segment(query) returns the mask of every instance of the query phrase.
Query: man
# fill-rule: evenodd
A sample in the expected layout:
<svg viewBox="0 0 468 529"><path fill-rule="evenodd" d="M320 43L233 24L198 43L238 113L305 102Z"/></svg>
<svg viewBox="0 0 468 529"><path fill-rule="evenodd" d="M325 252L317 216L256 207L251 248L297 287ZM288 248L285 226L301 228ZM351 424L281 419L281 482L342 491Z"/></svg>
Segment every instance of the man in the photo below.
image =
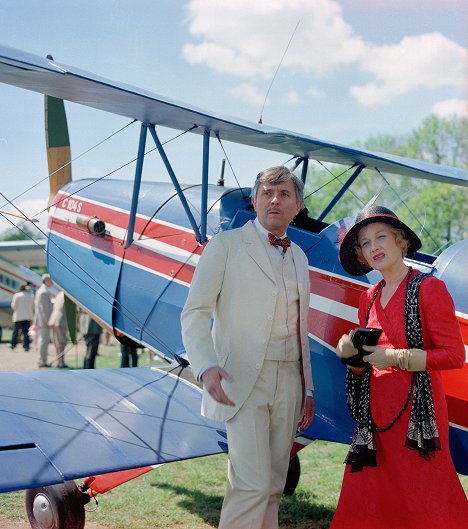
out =
<svg viewBox="0 0 468 529"><path fill-rule="evenodd" d="M53 298L50 288L53 284L49 274L42 274L42 284L36 293L35 300L35 309L34 322L38 335L39 367L50 367L47 361L48 357L48 347L50 340L49 326L48 322L52 312L53 306L52 300Z"/></svg>
<svg viewBox="0 0 468 529"><path fill-rule="evenodd" d="M26 285L21 285L19 291L13 295L11 305L13 313L12 318L13 326L13 330L11 342L11 349L15 348L18 342L18 336L20 329L23 337L23 349L28 352L30 345L29 330L31 322L34 316L34 296L31 292L27 290Z"/></svg>
<svg viewBox="0 0 468 529"><path fill-rule="evenodd" d="M52 339L56 350L57 368L68 368L64 360L65 353L64 353L67 342L67 322L65 310L65 296L63 291L59 291L55 298L51 315L48 322L50 329L52 329Z"/></svg>
<svg viewBox="0 0 468 529"><path fill-rule="evenodd" d="M302 207L303 182L284 167L273 167L257 175L251 201L258 217L241 228L220 233L208 243L199 261L181 318L183 339L195 376L203 382L202 414L214 420L225 421L229 447L228 483L219 525L223 529L274 529L278 527L278 508L287 475L290 450L297 427L303 431L310 425L315 411L307 327L309 300L308 261L301 249L284 236L289 224Z"/></svg>

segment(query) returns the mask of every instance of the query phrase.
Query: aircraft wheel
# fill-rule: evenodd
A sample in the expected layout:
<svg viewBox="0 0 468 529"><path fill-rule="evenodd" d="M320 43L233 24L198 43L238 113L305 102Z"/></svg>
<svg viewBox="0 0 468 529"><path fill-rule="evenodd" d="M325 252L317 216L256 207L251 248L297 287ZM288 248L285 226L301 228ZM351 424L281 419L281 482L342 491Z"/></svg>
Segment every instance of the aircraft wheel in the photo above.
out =
<svg viewBox="0 0 468 529"><path fill-rule="evenodd" d="M25 504L29 521L32 529L84 529L85 521L84 501L82 494L73 481L68 481L63 483L46 487L40 487L26 491Z"/></svg>
<svg viewBox="0 0 468 529"><path fill-rule="evenodd" d="M283 495L289 496L294 493L299 481L301 472L300 461L297 454L290 460L286 481L283 492Z"/></svg>

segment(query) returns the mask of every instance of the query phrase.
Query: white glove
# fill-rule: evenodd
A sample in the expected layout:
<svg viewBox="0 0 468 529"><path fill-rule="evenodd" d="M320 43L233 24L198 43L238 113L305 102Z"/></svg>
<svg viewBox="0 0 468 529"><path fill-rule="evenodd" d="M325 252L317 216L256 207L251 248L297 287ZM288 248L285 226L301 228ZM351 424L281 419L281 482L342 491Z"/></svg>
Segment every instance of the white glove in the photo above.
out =
<svg viewBox="0 0 468 529"><path fill-rule="evenodd" d="M344 334L340 339L337 346L335 350L336 355L341 359L345 359L349 358L358 354L358 350L354 346L352 341L348 334Z"/></svg>
<svg viewBox="0 0 468 529"><path fill-rule="evenodd" d="M370 363L380 371L389 367L397 366L404 370L411 371L425 371L426 365L427 354L425 350L417 349L396 349L386 348L379 346L363 346L363 349L373 354L363 356L363 360Z"/></svg>

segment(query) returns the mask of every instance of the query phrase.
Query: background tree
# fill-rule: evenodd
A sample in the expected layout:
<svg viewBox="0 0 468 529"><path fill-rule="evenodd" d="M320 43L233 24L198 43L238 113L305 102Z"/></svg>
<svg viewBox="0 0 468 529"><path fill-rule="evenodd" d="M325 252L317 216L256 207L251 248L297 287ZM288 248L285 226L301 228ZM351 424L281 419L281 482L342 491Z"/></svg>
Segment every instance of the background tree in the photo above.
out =
<svg viewBox="0 0 468 529"><path fill-rule="evenodd" d="M468 190L464 187L446 184L420 179L381 174L374 171L364 170L333 209L333 214L325 221L354 215L372 200L392 209L419 234L423 243L423 250L430 253L436 253L449 244L468 237ZM423 121L421 125L405 136L377 135L369 137L362 146L364 149L420 159L426 161L466 169L468 168L468 119L459 117L443 118L432 115ZM323 164L317 166L311 164L306 191L306 205L311 216L318 216L352 173L353 169L349 170L344 174L342 168L333 167L327 170Z"/></svg>
<svg viewBox="0 0 468 529"><path fill-rule="evenodd" d="M25 222L18 223L18 227L13 227L6 230L0 233L0 241L28 240L36 240L43 239L44 235L40 231L39 229L29 223Z"/></svg>

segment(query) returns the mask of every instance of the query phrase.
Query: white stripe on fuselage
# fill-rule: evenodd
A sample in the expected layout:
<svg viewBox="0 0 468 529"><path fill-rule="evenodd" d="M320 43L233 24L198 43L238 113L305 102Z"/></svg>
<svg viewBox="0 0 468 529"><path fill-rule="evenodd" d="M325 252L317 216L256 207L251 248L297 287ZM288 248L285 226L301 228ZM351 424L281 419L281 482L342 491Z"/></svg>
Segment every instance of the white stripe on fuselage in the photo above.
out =
<svg viewBox="0 0 468 529"><path fill-rule="evenodd" d="M53 231L54 235L67 241L71 243L79 246L88 250L91 250L116 261L123 261L122 257L116 256L116 255L97 248L95 247L59 233ZM125 264L129 265L162 277L167 280L175 282L184 286L190 286L190 284L177 278L167 274L164 274L156 270L129 260L125 260Z"/></svg>
<svg viewBox="0 0 468 529"><path fill-rule="evenodd" d="M198 264L199 259L199 255L154 239L147 238L140 240L135 240L131 243L136 246L148 249L166 257L184 264L188 264L194 267ZM126 238L127 230L118 226L106 222L106 232L113 238L119 241L124 241ZM80 215L70 211L62 209L58 209L54 217L69 223L76 224L76 219ZM138 238L142 234L135 232L134 236Z"/></svg>
<svg viewBox="0 0 468 529"><path fill-rule="evenodd" d="M357 324L359 323L358 314L358 309L347 305L316 294L310 294L309 308L310 307L325 313Z"/></svg>

